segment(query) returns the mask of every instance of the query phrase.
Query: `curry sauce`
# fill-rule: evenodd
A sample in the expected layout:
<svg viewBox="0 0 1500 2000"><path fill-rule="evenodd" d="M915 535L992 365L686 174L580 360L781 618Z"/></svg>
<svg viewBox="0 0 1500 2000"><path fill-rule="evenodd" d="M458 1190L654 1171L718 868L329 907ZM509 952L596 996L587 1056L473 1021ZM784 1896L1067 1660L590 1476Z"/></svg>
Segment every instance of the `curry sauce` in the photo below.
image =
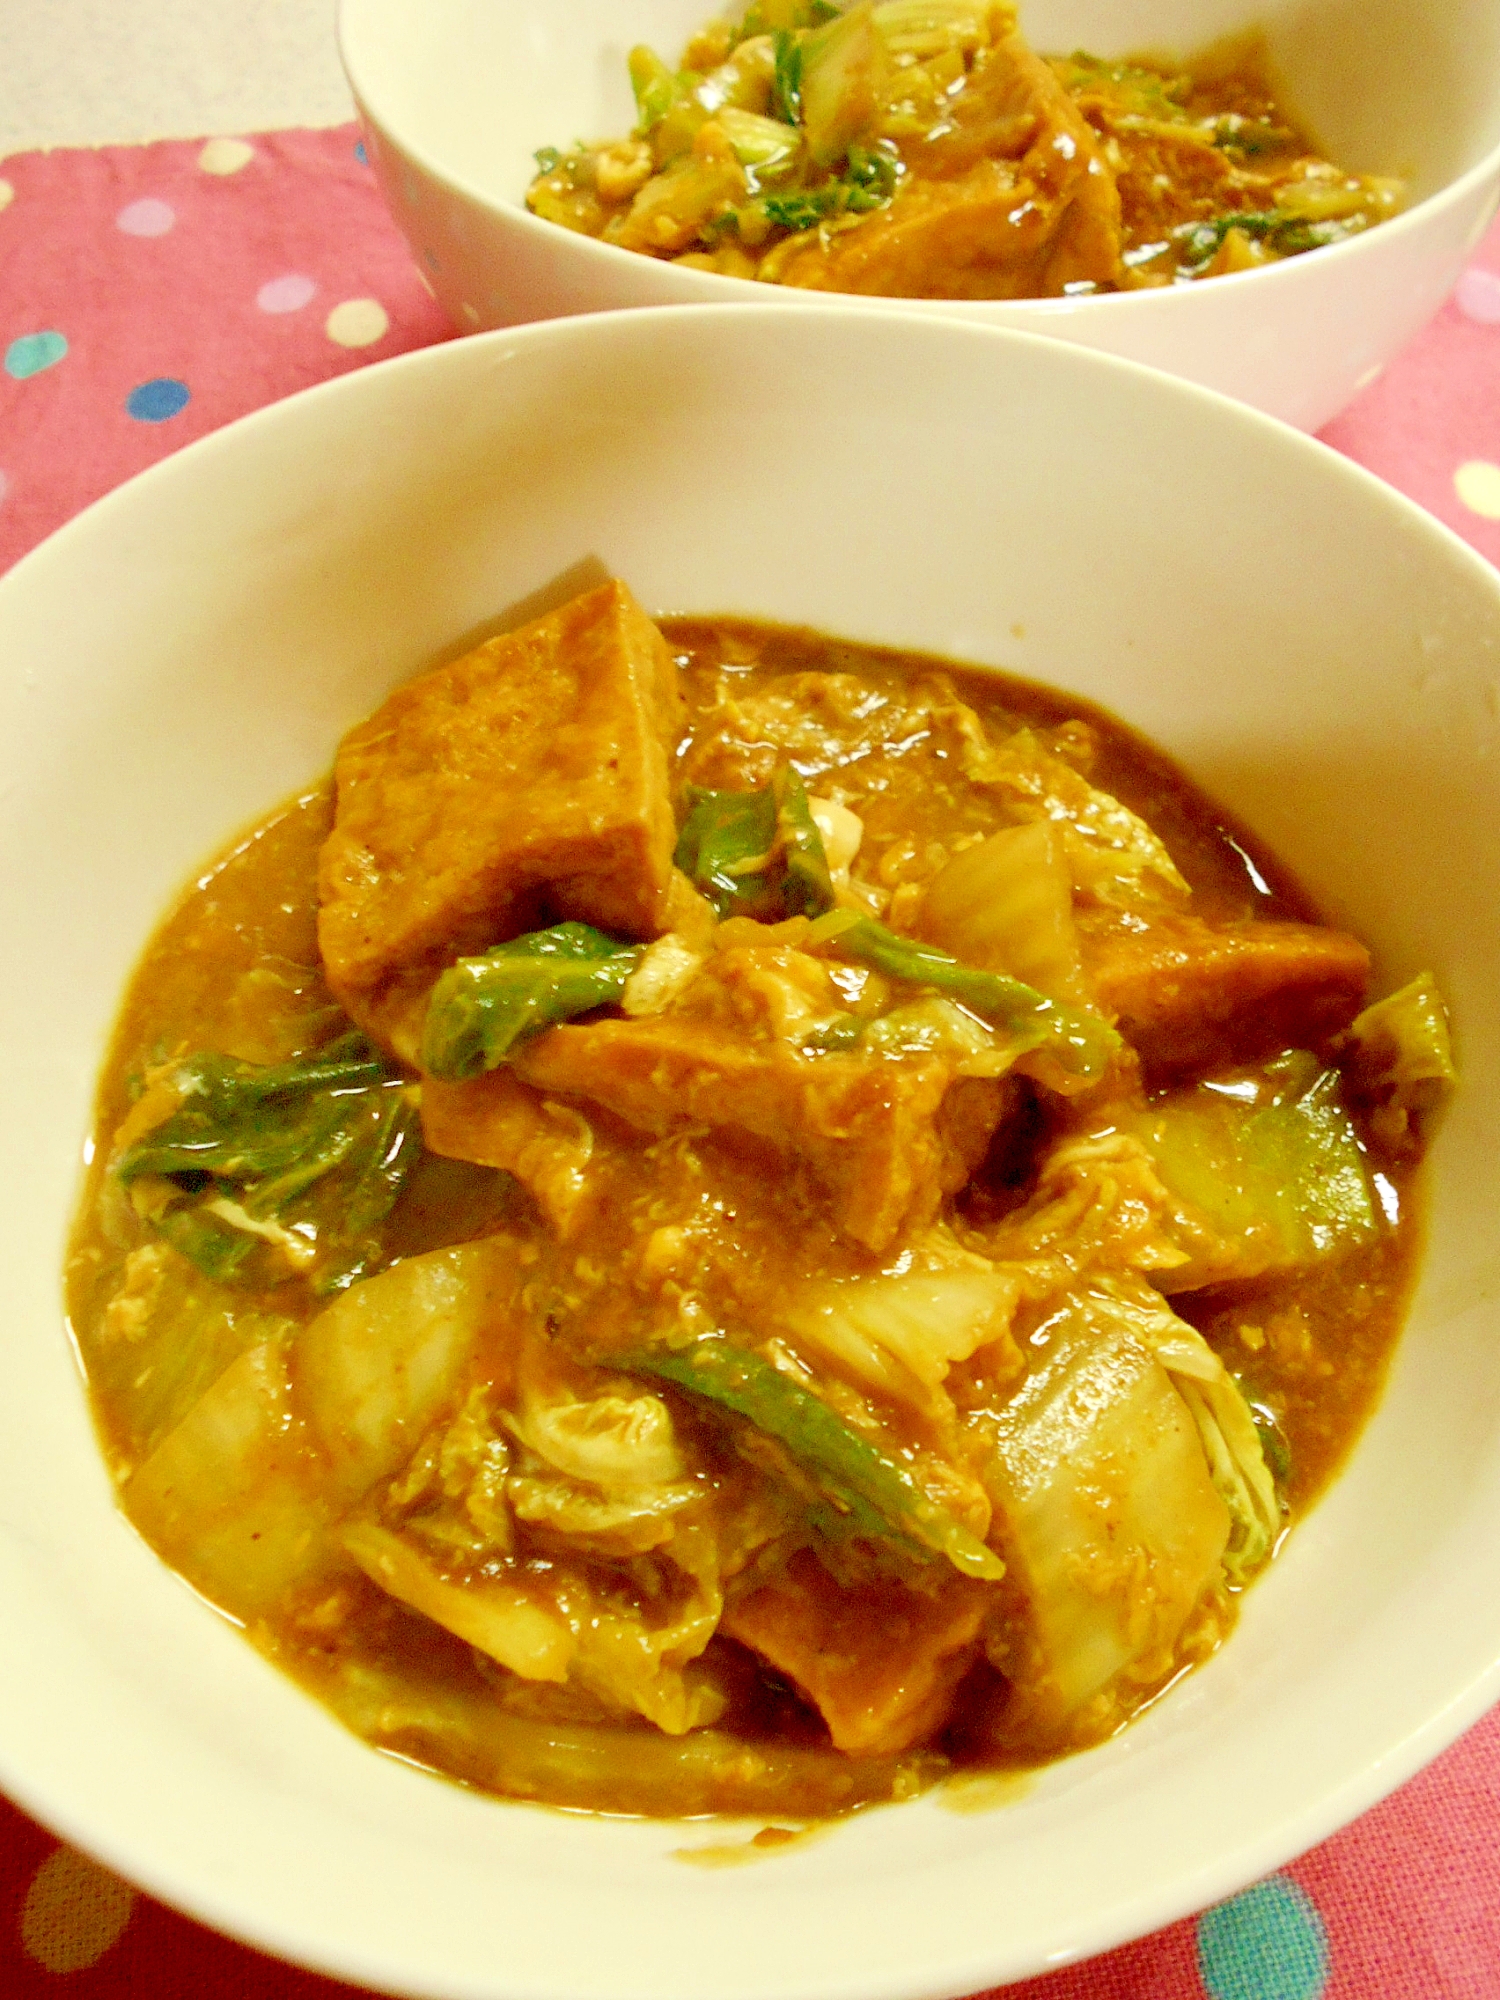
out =
<svg viewBox="0 0 1500 2000"><path fill-rule="evenodd" d="M544 220L640 254L723 275L807 289L881 296L984 300L1119 293L1234 274L1347 240L1399 211L1404 191L1396 179L1341 171L1287 112L1256 41L1225 45L1187 63L1103 60L1082 52L1045 57L1030 48L1005 0L756 0L743 12L711 22L690 42L676 70L643 45L629 54L638 121L627 138L541 151L526 202Z"/></svg>
<svg viewBox="0 0 1500 2000"><path fill-rule="evenodd" d="M1425 1125L1452 1071L1430 981L1370 1006L1364 947L1323 924L1288 872L1152 746L1090 704L1006 676L737 619L649 621L616 584L414 681L345 741L332 779L282 807L205 869L153 936L130 986L99 1090L92 1164L68 1263L68 1305L121 1505L147 1539L265 1653L374 1744L501 1795L617 1812L815 1817L913 1793L955 1771L1034 1765L1107 1736L1228 1635L1239 1596L1337 1468L1379 1392L1418 1252L1412 1193ZM546 685L545 730L493 721Z"/></svg>

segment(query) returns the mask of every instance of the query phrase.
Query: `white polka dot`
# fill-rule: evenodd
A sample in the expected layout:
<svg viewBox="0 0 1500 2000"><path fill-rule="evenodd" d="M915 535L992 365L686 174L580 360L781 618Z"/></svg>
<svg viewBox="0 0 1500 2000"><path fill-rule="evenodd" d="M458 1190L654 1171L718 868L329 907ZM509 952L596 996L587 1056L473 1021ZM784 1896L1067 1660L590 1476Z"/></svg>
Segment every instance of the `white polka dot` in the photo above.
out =
<svg viewBox="0 0 1500 2000"><path fill-rule="evenodd" d="M205 172L220 176L228 176L240 171L254 156L254 148L244 141L230 138L213 138L204 145L198 156L198 165Z"/></svg>
<svg viewBox="0 0 1500 2000"><path fill-rule="evenodd" d="M88 1858L67 1847L60 1847L39 1866L29 1885L21 1913L20 1936L26 1954L49 1973L66 1974L91 1967L117 1942L129 1923L137 1897L129 1886Z"/></svg>
<svg viewBox="0 0 1500 2000"><path fill-rule="evenodd" d="M328 317L325 329L330 339L344 347L363 347L378 341L388 329L389 319L385 309L374 299L349 299L335 307Z"/></svg>
<svg viewBox="0 0 1500 2000"><path fill-rule="evenodd" d="M0 178L0 212L8 207L14 198L15 191L13 185L6 180Z"/></svg>
<svg viewBox="0 0 1500 2000"><path fill-rule="evenodd" d="M1470 460L1461 465L1454 474L1454 486L1460 500L1470 511L1487 519L1500 520L1500 465L1484 460Z"/></svg>
<svg viewBox="0 0 1500 2000"><path fill-rule="evenodd" d="M125 234L145 238L159 237L169 232L175 224L176 216L170 205L158 198L146 197L128 204L116 216L116 227Z"/></svg>
<svg viewBox="0 0 1500 2000"><path fill-rule="evenodd" d="M1466 271L1457 286L1455 297L1462 312L1472 320L1485 324L1500 324L1500 274L1475 266Z"/></svg>
<svg viewBox="0 0 1500 2000"><path fill-rule="evenodd" d="M287 274L263 283L256 295L257 308L269 314L284 314L298 311L310 301L317 289L314 281L300 274Z"/></svg>

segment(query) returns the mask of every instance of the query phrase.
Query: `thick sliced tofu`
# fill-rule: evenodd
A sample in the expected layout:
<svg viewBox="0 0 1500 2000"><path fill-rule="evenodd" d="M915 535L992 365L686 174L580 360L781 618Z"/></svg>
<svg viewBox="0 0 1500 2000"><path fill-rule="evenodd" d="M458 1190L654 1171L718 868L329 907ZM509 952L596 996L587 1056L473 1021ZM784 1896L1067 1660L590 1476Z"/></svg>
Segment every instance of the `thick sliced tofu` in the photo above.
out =
<svg viewBox="0 0 1500 2000"><path fill-rule="evenodd" d="M668 781L668 754L677 732L680 699L674 662L663 638L622 584L613 582L406 685L344 740L336 759L336 821L321 855L319 941L330 985L349 1013L377 1039L411 1059L426 991L445 965L545 922L569 917L635 937L652 937L666 927L675 831Z"/></svg>
<svg viewBox="0 0 1500 2000"><path fill-rule="evenodd" d="M998 41L954 103L951 131L911 152L912 175L888 206L845 232L825 232L790 254L776 275L788 285L872 295L991 299L1057 296L1073 285L1114 286L1120 274L1120 203L1113 176L1104 168L1095 134L1050 69L1016 34Z"/></svg>
<svg viewBox="0 0 1500 2000"><path fill-rule="evenodd" d="M1191 914L1163 910L1147 919L1104 912L1079 913L1083 960L1101 1006L1116 1017L1118 1028L1152 1070L1187 1070L1254 1061L1288 1047L1313 1048L1347 1027L1363 1005L1370 974L1370 953L1355 937L1321 926L1255 920L1218 928Z"/></svg>
<svg viewBox="0 0 1500 2000"><path fill-rule="evenodd" d="M917 1227L934 1215L943 1195L962 1185L977 1164L1006 1102L1006 1079L957 1079L955 1117L945 1116L945 1101L956 1082L953 1064L942 1058L890 1061L864 1053L803 1054L782 1042L737 1042L707 1020L667 1016L554 1027L517 1048L512 1060L518 1075L544 1092L600 1103L638 1129L658 1136L691 1127L739 1129L806 1163L830 1200L834 1220L846 1234L879 1252L905 1227Z"/></svg>
<svg viewBox="0 0 1500 2000"><path fill-rule="evenodd" d="M979 1631L992 1596L989 1586L959 1577L946 1578L930 1596L890 1580L843 1589L807 1551L794 1556L784 1577L753 1592L725 1610L720 1629L761 1656L796 1685L821 1712L837 1749L856 1754L896 1753L918 1743L944 1720L953 1690L979 1650Z"/></svg>
<svg viewBox="0 0 1500 2000"><path fill-rule="evenodd" d="M553 1103L503 1067L469 1081L450 1084L429 1078L423 1083L421 1109L424 1144L435 1154L508 1171L528 1189L554 1229L565 1234L592 1190L588 1169L595 1152L595 1136L587 1119L574 1107Z"/></svg>

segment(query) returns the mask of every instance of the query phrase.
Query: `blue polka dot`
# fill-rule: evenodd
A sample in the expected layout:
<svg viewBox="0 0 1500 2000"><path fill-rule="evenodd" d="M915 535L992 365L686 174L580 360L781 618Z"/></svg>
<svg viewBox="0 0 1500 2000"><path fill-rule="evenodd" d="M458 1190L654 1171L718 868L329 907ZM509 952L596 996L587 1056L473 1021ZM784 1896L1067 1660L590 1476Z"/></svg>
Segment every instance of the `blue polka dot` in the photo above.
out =
<svg viewBox="0 0 1500 2000"><path fill-rule="evenodd" d="M173 378L155 378L138 386L130 392L125 405L128 415L139 421L151 423L165 422L181 412L190 400L190 392L186 384Z"/></svg>
<svg viewBox="0 0 1500 2000"><path fill-rule="evenodd" d="M368 156L363 140L356 142L354 149L354 156L361 165L368 165Z"/></svg>
<svg viewBox="0 0 1500 2000"><path fill-rule="evenodd" d="M1329 1968L1327 1937L1317 1910L1297 1884L1281 1874L1249 1888L1235 1898L1205 1913L1198 1922L1197 1945L1199 1972L1210 2000L1322 2000Z"/></svg>
<svg viewBox="0 0 1500 2000"><path fill-rule="evenodd" d="M63 334L48 330L20 336L11 342L5 353L4 364L6 373L16 380L25 380L50 368L62 360L68 352L68 342Z"/></svg>

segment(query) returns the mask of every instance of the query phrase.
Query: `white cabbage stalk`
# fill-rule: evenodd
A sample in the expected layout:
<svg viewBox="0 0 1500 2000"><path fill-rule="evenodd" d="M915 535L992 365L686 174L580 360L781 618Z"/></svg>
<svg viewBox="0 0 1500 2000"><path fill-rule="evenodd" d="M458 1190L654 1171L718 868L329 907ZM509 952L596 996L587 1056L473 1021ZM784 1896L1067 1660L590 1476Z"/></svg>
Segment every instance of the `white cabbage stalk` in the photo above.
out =
<svg viewBox="0 0 1500 2000"><path fill-rule="evenodd" d="M660 1014L694 979L704 963L704 955L691 949L679 935L669 932L648 946L624 985L619 1003L627 1016L636 1018Z"/></svg>
<svg viewBox="0 0 1500 2000"><path fill-rule="evenodd" d="M807 801L809 811L822 841L832 884L836 892L850 892L850 867L862 843L863 822L857 814L837 801L809 794Z"/></svg>
<svg viewBox="0 0 1500 2000"><path fill-rule="evenodd" d="M1223 1560L1230 1581L1242 1584L1271 1553L1282 1526L1281 1506L1248 1404L1222 1362L1196 1330L1176 1316L1150 1287L1111 1285L1104 1288L1109 1312L1131 1327L1148 1346L1172 1378L1197 1427L1213 1483L1230 1512L1232 1528Z"/></svg>
<svg viewBox="0 0 1500 2000"><path fill-rule="evenodd" d="M783 1317L787 1328L871 1389L915 1408L926 1408L954 1362L966 1360L988 1342L1008 1338L1021 1290L1018 1275L956 1250L950 1267L808 1285Z"/></svg>
<svg viewBox="0 0 1500 2000"><path fill-rule="evenodd" d="M1357 1092L1374 1102L1374 1128L1386 1143L1402 1144L1414 1123L1436 1111L1456 1079L1446 1008L1432 972L1428 970L1366 1009L1354 1020L1345 1038L1349 1076Z"/></svg>
<svg viewBox="0 0 1500 2000"><path fill-rule="evenodd" d="M347 1523L339 1539L372 1581L523 1678L554 1683L572 1680L624 1711L634 1711L674 1736L717 1719L724 1702L711 1683L683 1672L712 1638L723 1605L716 1579L699 1580L686 1604L660 1624L650 1624L645 1613L619 1597L605 1598L583 1578L560 1571L525 1588L495 1579L452 1581L407 1540L369 1521Z"/></svg>
<svg viewBox="0 0 1500 2000"><path fill-rule="evenodd" d="M307 1474L286 1450L286 1434L294 1419L288 1363L290 1328L282 1322L275 1332L236 1359L196 1401L128 1481L123 1493L132 1521L197 1589L250 1615L271 1611L292 1583L317 1569L327 1554L327 1508Z"/></svg>
<svg viewBox="0 0 1500 2000"><path fill-rule="evenodd" d="M1008 7L995 7L990 0L885 0L874 8L875 25L891 55L922 61L951 50L969 54L989 45L997 30L1002 33L1014 24L1014 11Z"/></svg>
<svg viewBox="0 0 1500 2000"><path fill-rule="evenodd" d="M690 1481L608 1495L562 1476L526 1472L510 1474L505 1481L505 1494L517 1519L547 1527L558 1534L607 1546L607 1552L637 1554L665 1545L675 1536L675 1515L701 1497L701 1489Z"/></svg>
<svg viewBox="0 0 1500 2000"><path fill-rule="evenodd" d="M517 1435L537 1456L566 1477L614 1493L672 1485L685 1479L686 1470L666 1404L652 1393L629 1396L611 1394L585 1401L567 1400L547 1403L528 1397L519 1416L512 1420Z"/></svg>
<svg viewBox="0 0 1500 2000"><path fill-rule="evenodd" d="M1075 1293L1049 1324L1050 1339L1032 1374L994 1420L994 1459L987 1477L1009 1580L1024 1608L1027 1639L1042 1671L1027 1673L1028 1696L1054 1727L1134 1664L1165 1671L1183 1625L1219 1579L1231 1525L1228 1508L1213 1481L1194 1422L1163 1363L1109 1298Z"/></svg>
<svg viewBox="0 0 1500 2000"><path fill-rule="evenodd" d="M409 1258L352 1287L306 1326L297 1341L295 1367L298 1400L331 1464L330 1492L349 1505L408 1460L413 1445L452 1402L477 1340L479 1329L514 1278L516 1247L508 1238L498 1236Z"/></svg>
<svg viewBox="0 0 1500 2000"><path fill-rule="evenodd" d="M998 1076L1012 1068L1019 1056L1014 1046L1006 1046L986 1024L950 1000L935 996L890 1010L869 1023L864 1038L866 1046L891 1056L939 1055L954 1061L958 1074Z"/></svg>
<svg viewBox="0 0 1500 2000"><path fill-rule="evenodd" d="M1073 915L1073 883L1058 829L1046 819L1005 829L952 857L927 884L917 927L925 938L964 962L1011 975L1065 1005L1088 1004L1078 936Z"/></svg>
<svg viewBox="0 0 1500 2000"><path fill-rule="evenodd" d="M991 743L981 728L965 730L959 761L971 780L999 793L1019 820L1049 820L1058 827L1075 889L1104 904L1129 908L1186 901L1191 891L1163 843L1147 823L1112 796L1092 786L1070 763L1046 748L1029 728L1017 731L997 746Z"/></svg>
<svg viewBox="0 0 1500 2000"><path fill-rule="evenodd" d="M519 1587L496 1580L451 1582L402 1537L370 1521L347 1523L339 1535L343 1546L374 1583L523 1678L557 1683L566 1680L577 1653L576 1641L566 1622Z"/></svg>
<svg viewBox="0 0 1500 2000"><path fill-rule="evenodd" d="M750 111L727 105L716 113L717 120L741 166L751 170L762 179L790 170L803 149L800 132L783 122Z"/></svg>
<svg viewBox="0 0 1500 2000"><path fill-rule="evenodd" d="M886 49L875 27L872 9L867 0L803 39L802 114L808 152L816 166L828 167L840 159L851 145L870 133L877 115L886 66Z"/></svg>

